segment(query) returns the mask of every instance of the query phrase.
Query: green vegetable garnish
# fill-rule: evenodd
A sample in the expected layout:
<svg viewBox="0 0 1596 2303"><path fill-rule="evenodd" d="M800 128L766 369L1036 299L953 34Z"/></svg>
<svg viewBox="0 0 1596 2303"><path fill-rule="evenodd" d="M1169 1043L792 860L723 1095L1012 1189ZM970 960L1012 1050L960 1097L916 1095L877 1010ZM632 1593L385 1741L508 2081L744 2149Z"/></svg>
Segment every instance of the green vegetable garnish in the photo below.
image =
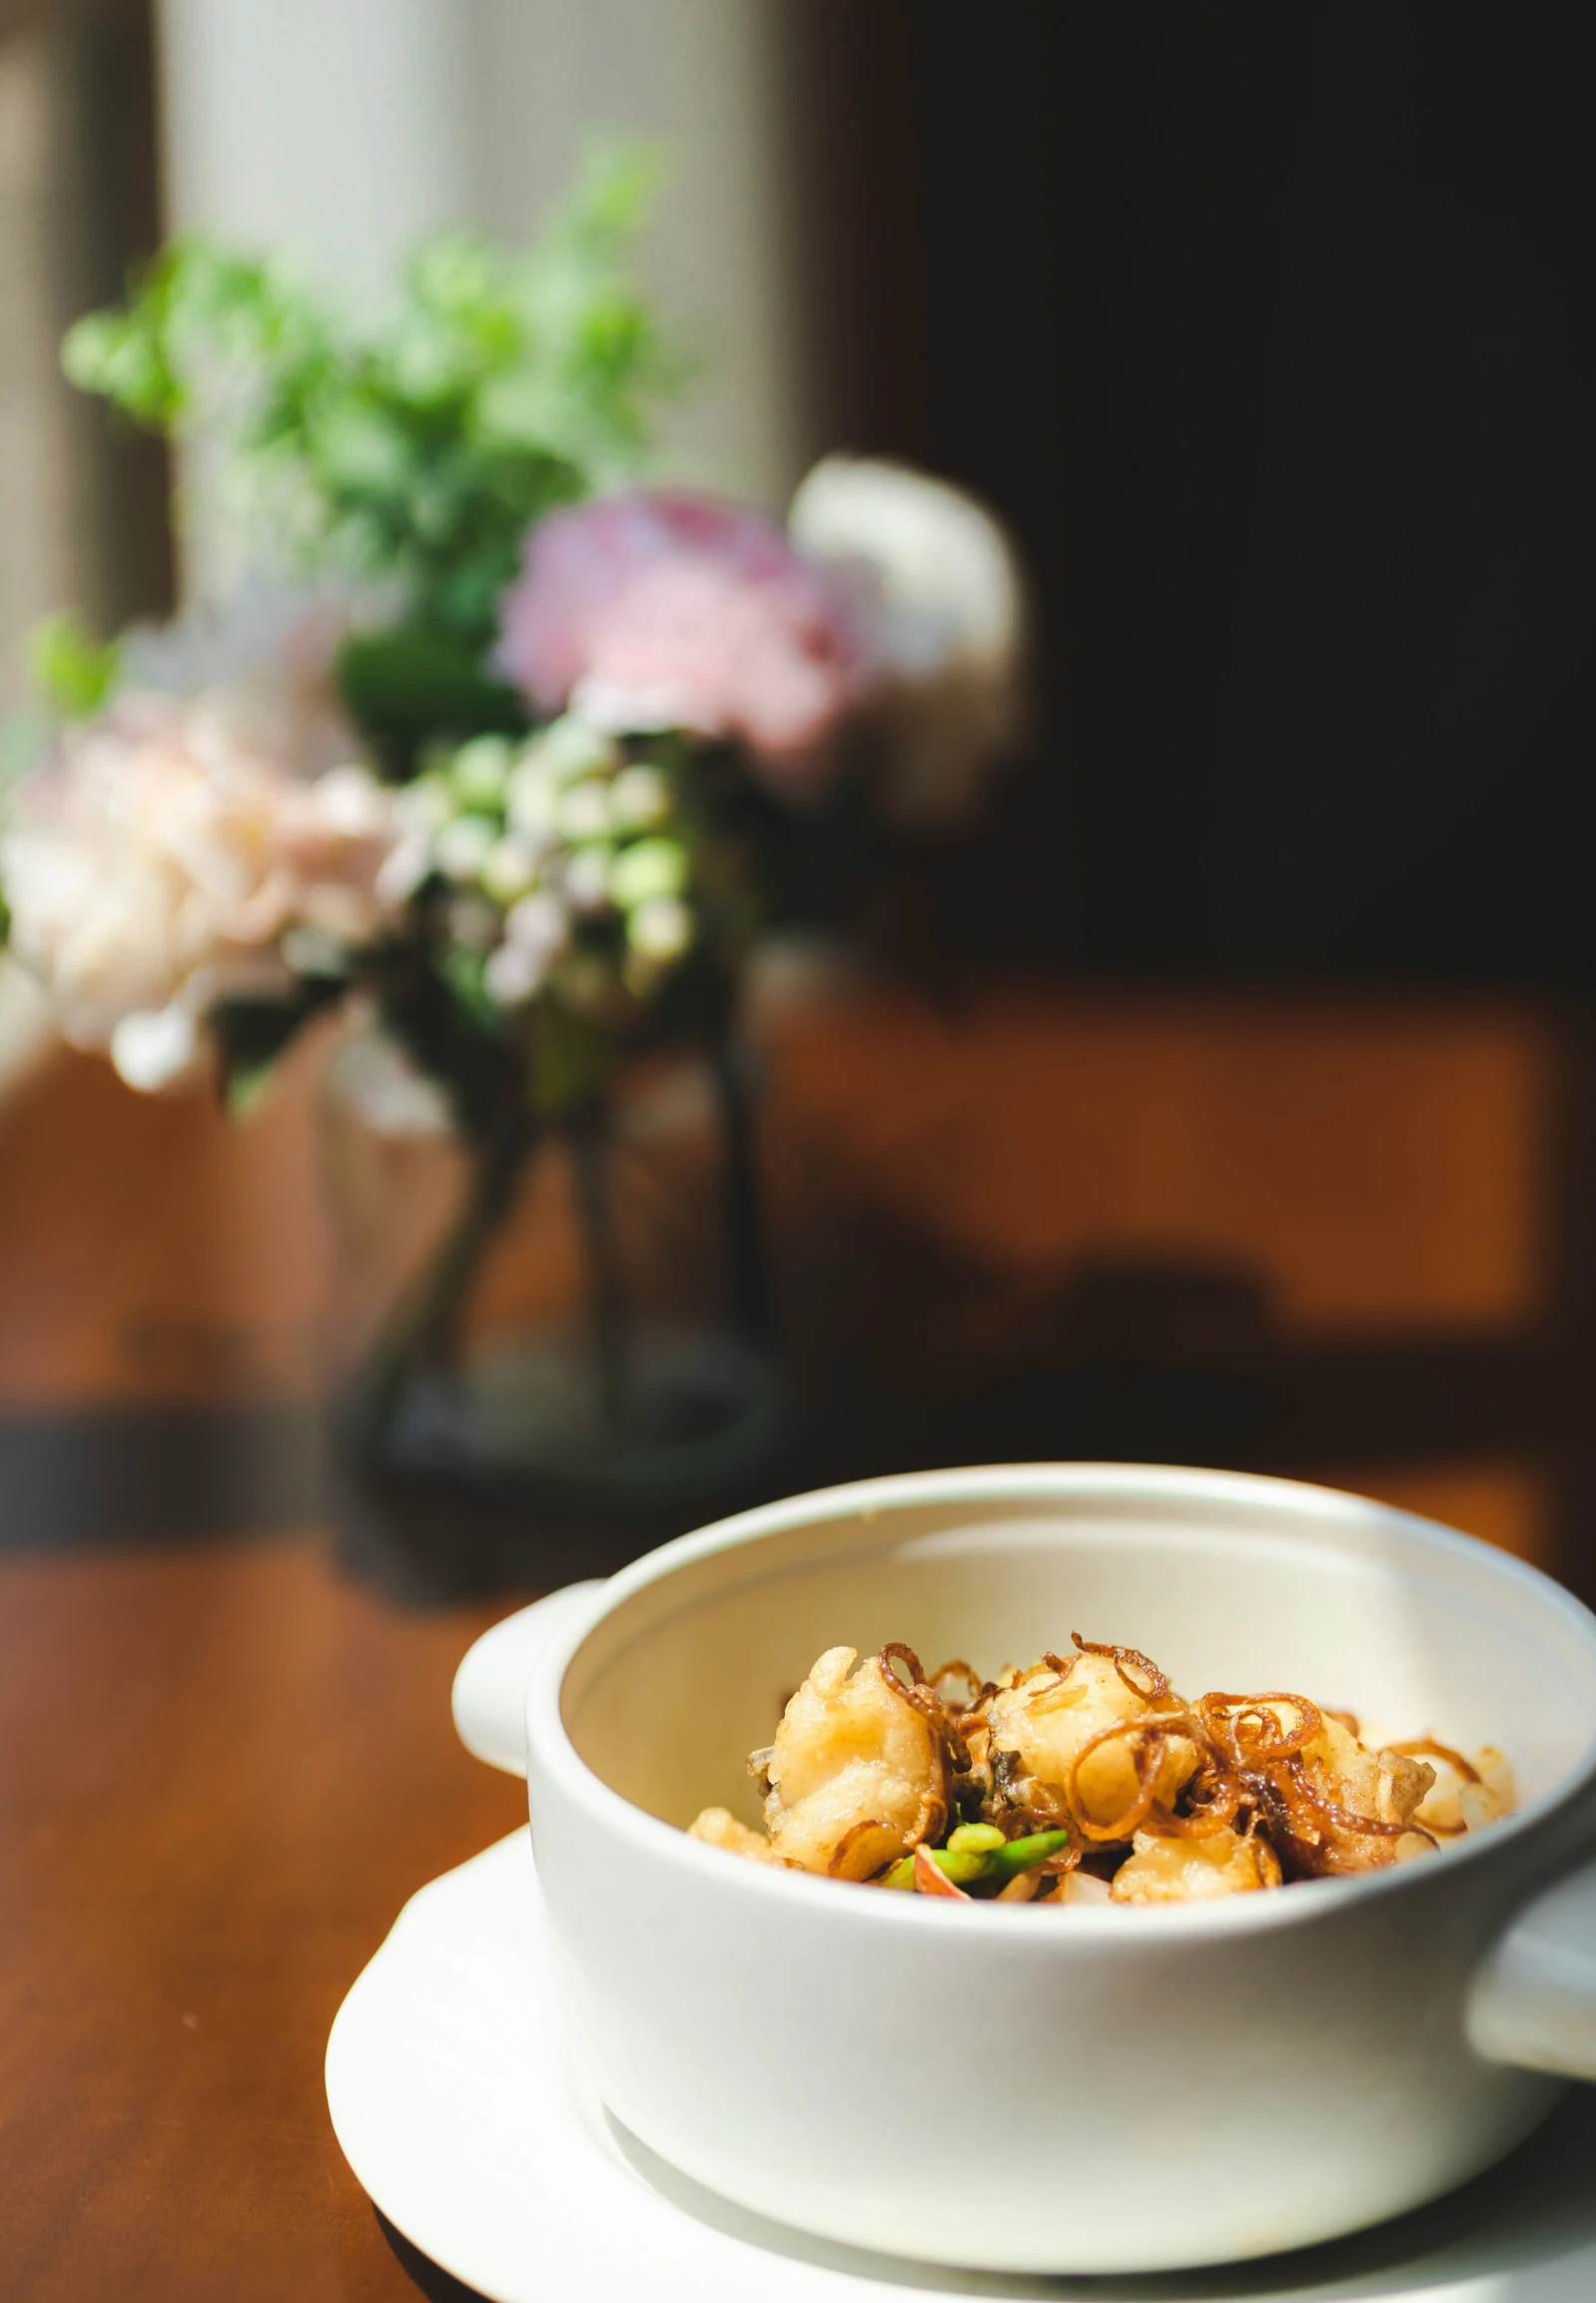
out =
<svg viewBox="0 0 1596 2303"><path fill-rule="evenodd" d="M1057 1855L1068 1845L1070 1835L1066 1829L1033 1835L1007 1843L992 1859L988 1876L1005 1883Z"/></svg>
<svg viewBox="0 0 1596 2303"><path fill-rule="evenodd" d="M986 1852L944 1849L929 1851L933 1862L954 1885L962 1888L991 1876L992 1856ZM913 1853L898 1861L885 1876L881 1884L892 1889L909 1890L913 1888Z"/></svg>
<svg viewBox="0 0 1596 2303"><path fill-rule="evenodd" d="M1064 1830L1045 1832L1007 1843L996 1825L963 1824L955 1828L945 1849L928 1851L933 1862L954 1885L965 1889L976 1883L996 1882L1000 1886L1056 1856L1069 1844L1069 1832ZM908 1891L913 1889L914 1858L912 1853L893 1865L880 1883L886 1888Z"/></svg>
<svg viewBox="0 0 1596 2303"><path fill-rule="evenodd" d="M1005 1836L997 1826L979 1823L963 1823L950 1832L946 1845L948 1852L969 1853L993 1853L1005 1847Z"/></svg>

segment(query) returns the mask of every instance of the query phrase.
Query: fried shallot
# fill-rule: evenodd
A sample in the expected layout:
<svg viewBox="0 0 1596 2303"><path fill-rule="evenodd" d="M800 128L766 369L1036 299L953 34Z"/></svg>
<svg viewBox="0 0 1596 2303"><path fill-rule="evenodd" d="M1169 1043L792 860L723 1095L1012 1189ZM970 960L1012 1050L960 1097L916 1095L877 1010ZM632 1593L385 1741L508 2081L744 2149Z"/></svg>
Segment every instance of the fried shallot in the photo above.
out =
<svg viewBox="0 0 1596 2303"><path fill-rule="evenodd" d="M787 1703L772 1743L749 1755L748 1770L763 1797L763 1832L720 1808L705 1809L689 1828L701 1842L768 1865L956 1901L1028 1902L1044 1909L1192 1902L1375 1870L1423 1855L1510 1812L1512 1776L1498 1751L1470 1756L1430 1736L1382 1744L1363 1741L1355 1716L1283 1689L1181 1698L1162 1669L1139 1648L1071 1635L1071 1650L985 1679L961 1657L927 1674L912 1647L893 1641L861 1665L851 1647L826 1650Z"/></svg>

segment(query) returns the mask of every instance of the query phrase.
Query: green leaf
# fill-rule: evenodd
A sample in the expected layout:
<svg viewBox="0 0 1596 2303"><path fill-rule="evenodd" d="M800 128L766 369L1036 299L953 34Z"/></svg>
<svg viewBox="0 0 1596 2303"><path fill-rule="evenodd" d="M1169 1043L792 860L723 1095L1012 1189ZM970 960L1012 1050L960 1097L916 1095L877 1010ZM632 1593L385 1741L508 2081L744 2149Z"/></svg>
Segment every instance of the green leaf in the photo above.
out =
<svg viewBox="0 0 1596 2303"><path fill-rule="evenodd" d="M618 142L602 141L589 148L579 169L576 190L562 222L570 238L613 259L648 225L670 172L670 147L660 140L631 139Z"/></svg>
<svg viewBox="0 0 1596 2303"><path fill-rule="evenodd" d="M224 1104L228 1117L235 1120L245 1118L260 1100L275 1073L278 1059L274 1057L251 1063L241 1061L231 1064L225 1072L223 1088Z"/></svg>
<svg viewBox="0 0 1596 2303"><path fill-rule="evenodd" d="M64 718L87 717L101 708L115 689L119 673L119 651L116 643L100 643L74 613L66 611L41 619L28 634L27 649L31 673L49 705Z"/></svg>
<svg viewBox="0 0 1596 2303"><path fill-rule="evenodd" d="M182 411L182 384L173 371L160 336L150 324L152 316L136 310L125 315L108 313L87 316L68 330L61 353L66 376L79 388L105 396L140 423L155 429L170 429Z"/></svg>
<svg viewBox="0 0 1596 2303"><path fill-rule="evenodd" d="M380 747L393 773L410 775L424 747L441 737L464 738L480 732L520 733L527 725L524 705L516 691L484 674L474 653L438 633L413 626L401 626L385 632L359 636L344 644L335 669L343 703L362 730Z"/></svg>
<svg viewBox="0 0 1596 2303"><path fill-rule="evenodd" d="M500 1021L500 1011L485 982L485 956L480 952L455 943L443 948L438 960L439 972L455 999L474 1025L487 1032L495 1031Z"/></svg>
<svg viewBox="0 0 1596 2303"><path fill-rule="evenodd" d="M347 397L330 402L309 423L308 432L319 480L332 493L381 501L414 487L421 476L413 446L400 423L379 405Z"/></svg>
<svg viewBox="0 0 1596 2303"><path fill-rule="evenodd" d="M679 386L686 369L628 272L633 248L664 174L659 148L629 143L591 154L573 195L529 256L510 256L471 234L449 233L417 251L396 311L375 328L323 303L281 268L196 237L174 241L135 281L122 309L88 316L69 333L63 356L70 377L141 423L173 433L202 428L213 443L251 556L373 577L399 593L404 619L485 653L526 525L549 508L634 474L659 400ZM502 720L467 713L432 723L461 734ZM402 730L383 728L398 746L416 740L412 714Z"/></svg>

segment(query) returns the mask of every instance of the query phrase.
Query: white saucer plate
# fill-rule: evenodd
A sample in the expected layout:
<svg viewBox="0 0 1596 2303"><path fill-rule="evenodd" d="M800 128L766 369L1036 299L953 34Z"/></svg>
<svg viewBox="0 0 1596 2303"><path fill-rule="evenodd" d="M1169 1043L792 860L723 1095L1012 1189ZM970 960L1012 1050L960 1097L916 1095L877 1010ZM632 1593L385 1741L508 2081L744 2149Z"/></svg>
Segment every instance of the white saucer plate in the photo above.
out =
<svg viewBox="0 0 1596 2303"><path fill-rule="evenodd" d="M745 2213L676 2173L609 2117L567 2062L527 1832L520 1832L419 1892L342 2005L328 2045L327 2083L334 2128L358 2179L392 2223L427 2257L495 2303L541 2303L570 2295L595 2303L883 2303L883 2287L962 2296L1079 2299L1079 2303L1319 2303L1319 2299L1411 2296L1427 2303L1591 2303L1596 2296L1596 2088L1578 2088L1515 2157L1459 2192L1391 2225L1289 2256L1194 2273L1072 2278L948 2271L830 2245ZM948 2202L977 2255L983 2218L1027 2210L1002 2195L1000 2159L974 2152L968 2194Z"/></svg>

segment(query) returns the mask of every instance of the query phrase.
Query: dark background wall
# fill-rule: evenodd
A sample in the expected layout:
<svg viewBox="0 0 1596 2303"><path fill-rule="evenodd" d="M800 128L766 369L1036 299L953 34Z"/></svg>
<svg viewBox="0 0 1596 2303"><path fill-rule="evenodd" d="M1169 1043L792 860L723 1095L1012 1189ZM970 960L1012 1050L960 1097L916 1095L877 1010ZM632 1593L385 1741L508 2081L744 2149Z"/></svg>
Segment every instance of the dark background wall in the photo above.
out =
<svg viewBox="0 0 1596 2303"><path fill-rule="evenodd" d="M1043 709L1034 756L978 835L910 874L970 963L1137 972L1450 976L1583 982L1596 955L1588 893L1596 693L1593 677L1592 237L1596 185L1580 12L1418 4L1283 9L1233 0L1013 0L977 12L954 0L808 0L793 13L800 178L827 434L945 468L991 495L1020 530L1039 586Z"/></svg>

